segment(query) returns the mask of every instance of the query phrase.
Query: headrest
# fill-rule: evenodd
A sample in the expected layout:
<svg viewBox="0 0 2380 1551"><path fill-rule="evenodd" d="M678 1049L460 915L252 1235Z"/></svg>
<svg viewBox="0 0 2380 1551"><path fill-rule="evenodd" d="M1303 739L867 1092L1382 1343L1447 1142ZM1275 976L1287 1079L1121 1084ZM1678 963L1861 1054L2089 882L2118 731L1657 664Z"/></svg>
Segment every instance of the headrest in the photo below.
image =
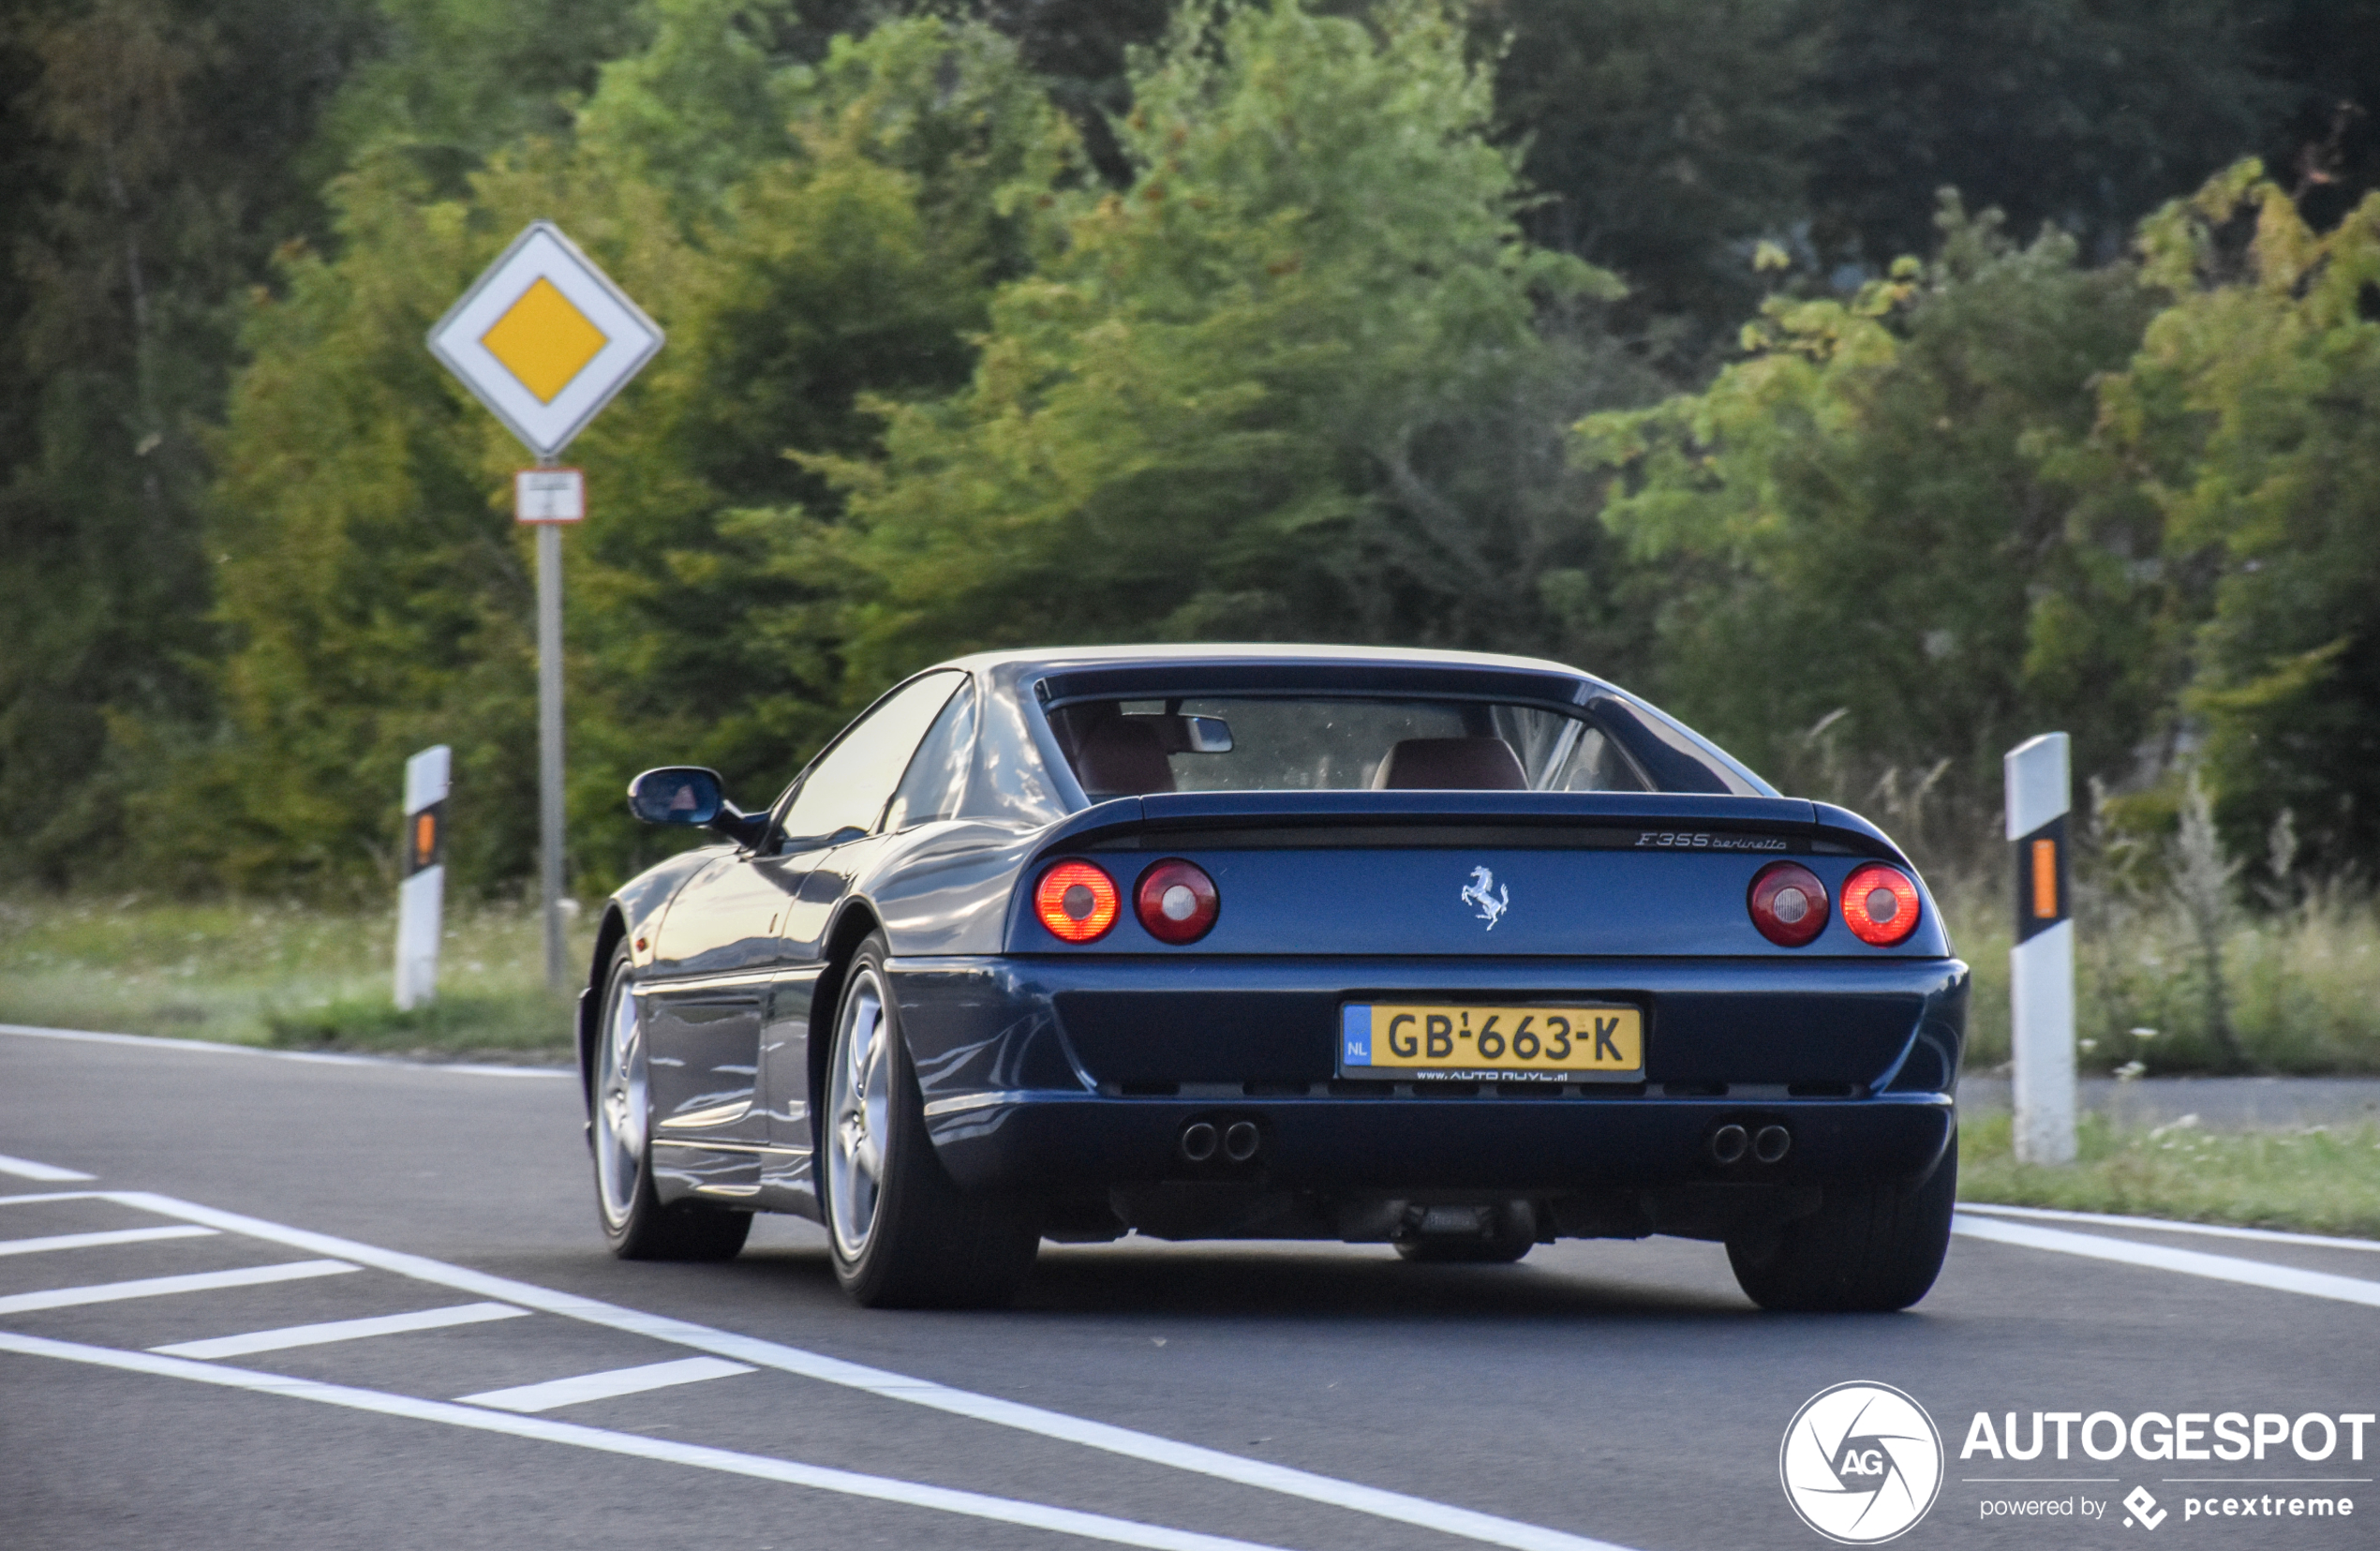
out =
<svg viewBox="0 0 2380 1551"><path fill-rule="evenodd" d="M1078 781L1086 793L1097 798L1175 792L1175 780L1158 732L1150 719L1115 717L1096 723L1084 737L1074 761Z"/></svg>
<svg viewBox="0 0 2380 1551"><path fill-rule="evenodd" d="M1509 743L1499 737L1485 737L1408 738L1395 742L1381 762L1371 783L1374 790L1526 790L1525 772Z"/></svg>

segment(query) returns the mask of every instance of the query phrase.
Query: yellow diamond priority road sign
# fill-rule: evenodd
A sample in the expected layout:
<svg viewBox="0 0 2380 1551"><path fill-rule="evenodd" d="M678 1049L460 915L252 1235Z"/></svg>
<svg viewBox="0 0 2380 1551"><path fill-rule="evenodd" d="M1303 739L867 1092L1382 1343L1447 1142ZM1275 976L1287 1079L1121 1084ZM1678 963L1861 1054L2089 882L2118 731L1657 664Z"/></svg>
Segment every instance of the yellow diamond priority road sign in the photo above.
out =
<svg viewBox="0 0 2380 1551"><path fill-rule="evenodd" d="M453 306L428 336L428 347L541 460L555 457L664 342L662 331L550 222L533 222Z"/></svg>

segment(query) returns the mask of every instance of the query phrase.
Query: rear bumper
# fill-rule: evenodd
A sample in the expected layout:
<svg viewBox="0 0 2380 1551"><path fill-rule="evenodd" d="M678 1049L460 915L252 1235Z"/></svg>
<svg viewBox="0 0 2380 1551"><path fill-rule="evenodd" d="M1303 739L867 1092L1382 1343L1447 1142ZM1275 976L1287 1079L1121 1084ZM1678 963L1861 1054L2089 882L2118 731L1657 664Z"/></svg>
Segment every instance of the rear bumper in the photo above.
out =
<svg viewBox="0 0 2380 1551"><path fill-rule="evenodd" d="M1542 1195L1717 1185L1769 1186L1924 1176L1952 1135L1970 978L1957 960L1409 959L992 956L894 960L890 976L938 1154L969 1189L1075 1194L1179 1181L1340 1197L1473 1191ZM1646 1010L1646 1081L1626 1087L1462 1091L1335 1081L1337 1007L1345 999L1402 994L1481 1001L1567 995L1629 999ZM1262 1139L1257 1156L1235 1167L1191 1163L1179 1146L1184 1126L1251 1122ZM1718 1162L1711 1136L1728 1124L1784 1126L1792 1144L1781 1160Z"/></svg>
<svg viewBox="0 0 2380 1551"><path fill-rule="evenodd" d="M1311 1191L1329 1196L1425 1196L1437 1191L1527 1196L1708 1185L1788 1186L1918 1177L1931 1171L1955 1130L1955 1104L1950 1095L1888 1095L1859 1100L1732 1100L1727 1098L1315 1097L1202 1101L1025 1092L944 1098L929 1106L929 1126L945 1166L970 1190L1034 1193L1094 1191L1155 1181L1241 1182L1272 1191ZM1188 1164L1178 1147L1183 1127L1202 1119L1222 1127L1244 1119L1257 1126L1261 1145L1245 1166ZM1763 1164L1748 1156L1724 1166L1711 1156L1712 1133L1729 1124L1785 1126L1792 1146L1778 1163Z"/></svg>

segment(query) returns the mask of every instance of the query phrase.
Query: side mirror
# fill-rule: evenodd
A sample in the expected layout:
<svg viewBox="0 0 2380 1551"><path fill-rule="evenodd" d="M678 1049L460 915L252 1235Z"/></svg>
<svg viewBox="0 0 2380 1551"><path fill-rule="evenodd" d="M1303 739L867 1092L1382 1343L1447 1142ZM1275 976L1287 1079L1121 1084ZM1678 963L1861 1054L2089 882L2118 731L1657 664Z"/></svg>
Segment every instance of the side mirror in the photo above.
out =
<svg viewBox="0 0 2380 1551"><path fill-rule="evenodd" d="M720 778L715 771L702 768L673 767L649 769L637 775L628 786L630 811L636 818L650 824L698 827L710 826L726 806Z"/></svg>

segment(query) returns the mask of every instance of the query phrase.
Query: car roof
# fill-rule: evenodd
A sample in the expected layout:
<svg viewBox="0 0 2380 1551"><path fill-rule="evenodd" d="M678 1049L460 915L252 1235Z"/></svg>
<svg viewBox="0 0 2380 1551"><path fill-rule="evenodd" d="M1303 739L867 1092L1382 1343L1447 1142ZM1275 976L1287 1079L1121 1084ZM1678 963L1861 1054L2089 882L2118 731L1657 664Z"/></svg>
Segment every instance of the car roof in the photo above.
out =
<svg viewBox="0 0 2380 1551"><path fill-rule="evenodd" d="M947 661L938 666L979 671L1019 666L1056 669L1073 665L1109 664L1180 664L1212 663L1349 664L1395 664L1549 673L1600 684L1607 682L1570 665L1545 659L1450 649L1289 643L1151 643L1006 649L975 653Z"/></svg>

